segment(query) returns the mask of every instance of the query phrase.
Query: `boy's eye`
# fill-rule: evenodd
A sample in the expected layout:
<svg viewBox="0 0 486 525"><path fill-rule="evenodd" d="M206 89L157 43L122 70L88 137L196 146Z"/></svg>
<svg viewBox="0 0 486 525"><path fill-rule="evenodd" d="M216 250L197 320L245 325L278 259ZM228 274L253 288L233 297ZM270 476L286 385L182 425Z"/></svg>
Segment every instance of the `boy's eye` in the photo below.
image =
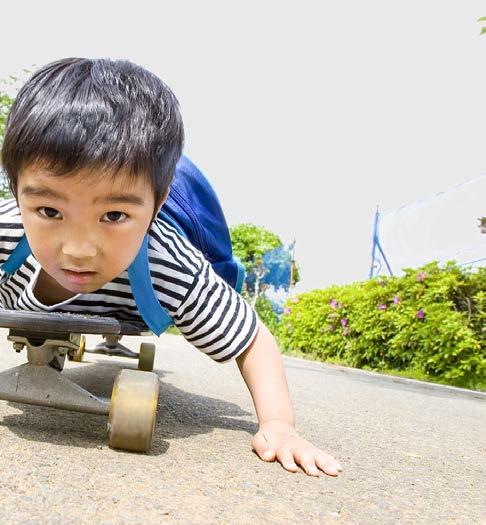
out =
<svg viewBox="0 0 486 525"><path fill-rule="evenodd" d="M106 213L106 215L110 220L107 222L121 222L123 221L119 220L122 215L124 215L126 218L127 216L125 213L117 211L114 211Z"/></svg>
<svg viewBox="0 0 486 525"><path fill-rule="evenodd" d="M52 208L48 207L43 207L38 209L42 216L45 216L48 218L54 218L57 213L59 213L58 211ZM45 215L42 212L41 214L41 210L45 210Z"/></svg>
<svg viewBox="0 0 486 525"><path fill-rule="evenodd" d="M108 222L115 223L122 222L123 216L128 217L124 212L115 211L111 211L113 212L108 212L104 215L108 218ZM49 207L43 207L38 209L39 213L43 216L50 219L56 218L56 214L60 213L56 209Z"/></svg>

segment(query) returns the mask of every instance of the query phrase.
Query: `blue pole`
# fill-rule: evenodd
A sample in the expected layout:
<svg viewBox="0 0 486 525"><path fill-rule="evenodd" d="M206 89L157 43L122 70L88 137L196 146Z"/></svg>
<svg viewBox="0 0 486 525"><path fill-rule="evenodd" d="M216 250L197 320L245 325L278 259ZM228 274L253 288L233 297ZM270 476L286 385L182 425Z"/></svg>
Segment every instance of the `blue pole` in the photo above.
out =
<svg viewBox="0 0 486 525"><path fill-rule="evenodd" d="M373 234L372 241L371 264L369 275L370 280L373 276L373 273L375 265L375 256L377 243L378 239L377 236L377 232L379 216L379 207L377 204L377 208L375 214Z"/></svg>
<svg viewBox="0 0 486 525"><path fill-rule="evenodd" d="M377 205L377 209L375 215L373 238L372 252L371 256L372 258L370 270L369 274L369 278L373 277L375 265L376 257L376 248L378 248L379 252L383 258L389 272L390 276L393 276L393 273L389 263L383 250L381 244L379 240L378 228L379 222L379 208Z"/></svg>
<svg viewBox="0 0 486 525"><path fill-rule="evenodd" d="M384 253L380 243L378 239L377 244L377 245L382 256L385 262L387 267L391 277L392 275L393 277L393 273L386 257Z"/></svg>

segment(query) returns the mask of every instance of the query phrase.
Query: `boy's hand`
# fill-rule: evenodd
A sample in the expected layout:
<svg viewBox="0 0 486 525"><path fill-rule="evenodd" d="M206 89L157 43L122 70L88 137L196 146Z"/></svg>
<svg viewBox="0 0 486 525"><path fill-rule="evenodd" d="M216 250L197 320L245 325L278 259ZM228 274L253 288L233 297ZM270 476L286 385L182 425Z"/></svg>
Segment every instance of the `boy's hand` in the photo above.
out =
<svg viewBox="0 0 486 525"><path fill-rule="evenodd" d="M296 472L299 464L308 475L319 476L319 469L329 475L333 476L337 476L342 469L341 465L331 456L314 446L309 442L299 436L292 425L283 421L277 420L272 420L260 424L259 430L252 439L252 447L261 459L272 462L276 459L282 464L283 468L291 472Z"/></svg>

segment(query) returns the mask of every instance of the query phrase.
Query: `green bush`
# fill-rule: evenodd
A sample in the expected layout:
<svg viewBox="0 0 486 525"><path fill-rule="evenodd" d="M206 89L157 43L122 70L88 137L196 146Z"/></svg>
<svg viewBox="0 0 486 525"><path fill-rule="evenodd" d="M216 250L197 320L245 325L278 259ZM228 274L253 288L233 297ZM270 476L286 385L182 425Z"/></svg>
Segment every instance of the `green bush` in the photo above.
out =
<svg viewBox="0 0 486 525"><path fill-rule="evenodd" d="M436 379L451 384L475 388L486 383L486 345L485 341L486 309L486 267L475 271L461 268L451 261L442 268L434 262L417 269L406 269L402 277L381 277L344 286L335 286L302 294L287 303L278 333L280 344L285 349L311 354L321 360L333 360L356 367L387 371L417 371L425 378Z"/></svg>
<svg viewBox="0 0 486 525"><path fill-rule="evenodd" d="M279 321L278 316L273 309L271 303L268 298L262 295L257 298L255 305L255 309L260 319L275 337L278 337L279 327Z"/></svg>

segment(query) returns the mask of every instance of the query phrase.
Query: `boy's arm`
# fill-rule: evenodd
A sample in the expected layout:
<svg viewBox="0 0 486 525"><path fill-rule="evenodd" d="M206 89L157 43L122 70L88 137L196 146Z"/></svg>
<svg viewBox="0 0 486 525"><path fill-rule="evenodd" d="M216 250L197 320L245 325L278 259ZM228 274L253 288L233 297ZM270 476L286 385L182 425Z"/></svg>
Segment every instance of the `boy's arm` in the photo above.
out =
<svg viewBox="0 0 486 525"><path fill-rule="evenodd" d="M331 475L337 475L342 468L335 459L299 436L294 428L294 415L282 360L276 341L265 325L260 321L258 332L251 346L242 354L236 358L239 369L251 394L259 423L259 430L252 440L252 446L261 459L268 461L279 460L284 468L291 471L297 471L296 461L309 475L318 475L318 468Z"/></svg>

